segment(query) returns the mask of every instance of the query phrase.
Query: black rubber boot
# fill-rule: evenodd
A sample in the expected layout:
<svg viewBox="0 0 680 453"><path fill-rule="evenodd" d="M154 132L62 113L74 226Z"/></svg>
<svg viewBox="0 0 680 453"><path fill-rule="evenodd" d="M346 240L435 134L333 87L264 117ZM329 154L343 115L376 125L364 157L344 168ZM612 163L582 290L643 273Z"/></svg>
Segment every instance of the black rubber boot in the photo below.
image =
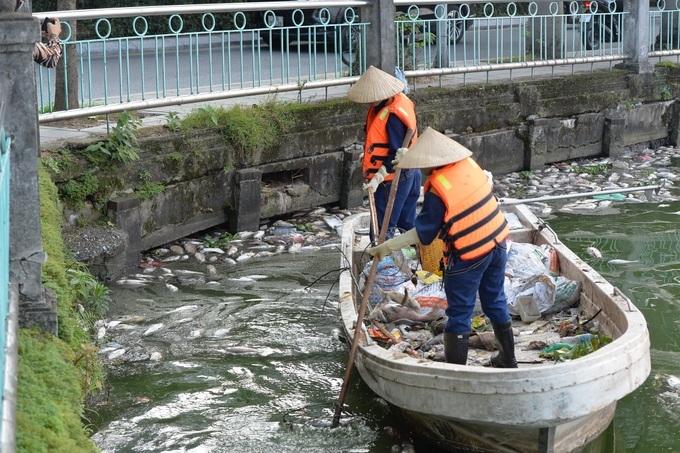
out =
<svg viewBox="0 0 680 453"><path fill-rule="evenodd" d="M512 324L509 319L506 323L498 324L492 324L496 340L499 346L499 352L490 359L491 366L498 368L518 368L514 350L514 337L512 329Z"/></svg>
<svg viewBox="0 0 680 453"><path fill-rule="evenodd" d="M462 333L444 332L444 350L446 362L463 365L467 364L468 347L469 333Z"/></svg>

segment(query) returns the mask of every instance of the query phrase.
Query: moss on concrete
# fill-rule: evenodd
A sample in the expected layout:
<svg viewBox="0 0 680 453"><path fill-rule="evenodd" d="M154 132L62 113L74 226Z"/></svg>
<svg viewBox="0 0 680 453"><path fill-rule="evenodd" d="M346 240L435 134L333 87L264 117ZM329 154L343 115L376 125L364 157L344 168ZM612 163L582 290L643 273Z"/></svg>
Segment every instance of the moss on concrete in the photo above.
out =
<svg viewBox="0 0 680 453"><path fill-rule="evenodd" d="M88 347L89 337L86 323L73 311L74 299L66 273L68 259L61 232L61 211L56 188L45 169L40 166L39 179L43 249L49 257L43 268L43 284L57 293L57 302L59 333L58 338L34 328L20 330L19 341L17 417L17 451L29 453L44 452L94 452L99 451L88 437L83 425L84 399L91 389L102 384L102 371L96 356L95 348Z"/></svg>
<svg viewBox="0 0 680 453"><path fill-rule="evenodd" d="M74 352L66 343L55 337L36 329L21 329L19 338L17 432L17 452L38 453L42 452L59 453L95 452L99 451L84 432L81 420L83 409L79 370L73 366Z"/></svg>

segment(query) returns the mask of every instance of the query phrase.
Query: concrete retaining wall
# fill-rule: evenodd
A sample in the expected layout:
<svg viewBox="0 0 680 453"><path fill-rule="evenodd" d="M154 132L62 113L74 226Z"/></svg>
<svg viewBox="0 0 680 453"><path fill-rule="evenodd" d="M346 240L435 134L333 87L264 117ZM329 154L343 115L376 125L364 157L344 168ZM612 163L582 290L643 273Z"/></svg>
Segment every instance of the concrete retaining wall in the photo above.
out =
<svg viewBox="0 0 680 453"><path fill-rule="evenodd" d="M261 220L286 215L298 210L328 204L352 207L362 203L361 178L358 161L363 139L363 124L366 106L336 101L295 110L295 127L281 141L280 146L244 151L225 141L219 129L174 133L164 129L141 134L141 160L96 175L117 189L108 196L108 215L128 238L123 268L136 265L142 251L216 225L227 224L233 232L257 229ZM421 89L410 95L415 104L421 130L428 126L445 132L471 149L482 166L496 173L537 169L546 164L580 158L619 154L629 147L645 147L667 141L677 143L679 116L674 99L680 77L680 69L663 67L648 77L617 70L546 79L439 88ZM129 193L144 173L145 180L163 184L165 191L151 199L141 201ZM81 163L53 177L58 185L83 174L87 167ZM99 210L82 209L76 213L67 212L67 219L90 222ZM107 269L103 278L115 276L115 271Z"/></svg>

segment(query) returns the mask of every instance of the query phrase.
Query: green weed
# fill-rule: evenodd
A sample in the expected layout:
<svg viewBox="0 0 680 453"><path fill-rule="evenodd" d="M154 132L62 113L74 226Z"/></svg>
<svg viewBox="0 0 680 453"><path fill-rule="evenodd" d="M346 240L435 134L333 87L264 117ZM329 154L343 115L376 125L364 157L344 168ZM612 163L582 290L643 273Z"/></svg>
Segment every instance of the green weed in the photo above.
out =
<svg viewBox="0 0 680 453"><path fill-rule="evenodd" d="M177 114L177 112L171 111L167 114L167 119L165 127L174 132L180 131L181 129L181 121Z"/></svg>
<svg viewBox="0 0 680 453"><path fill-rule="evenodd" d="M139 158L137 153L139 150L136 132L141 124L141 120L135 116L131 116L128 112L123 112L117 121L117 125L113 129L106 142L100 141L87 147L84 151L85 158L91 163L95 165L102 165L118 161L126 164Z"/></svg>
<svg viewBox="0 0 680 453"><path fill-rule="evenodd" d="M91 172L87 172L80 178L70 180L61 187L60 192L60 198L67 204L72 207L77 208L81 207L87 198L95 194L99 191L100 187L98 179Z"/></svg>
<svg viewBox="0 0 680 453"><path fill-rule="evenodd" d="M109 288L97 281L87 269L84 265L76 265L75 267L67 270L67 276L72 290L76 298L86 311L92 312L95 316L100 318L105 316L108 311L110 301Z"/></svg>

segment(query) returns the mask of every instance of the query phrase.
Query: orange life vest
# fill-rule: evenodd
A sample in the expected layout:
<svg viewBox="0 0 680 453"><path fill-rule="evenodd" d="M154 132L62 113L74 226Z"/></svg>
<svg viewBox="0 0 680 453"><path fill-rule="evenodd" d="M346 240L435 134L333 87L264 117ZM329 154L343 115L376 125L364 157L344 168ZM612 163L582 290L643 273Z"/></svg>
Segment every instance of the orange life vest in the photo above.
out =
<svg viewBox="0 0 680 453"><path fill-rule="evenodd" d="M509 233L508 224L492 192L487 176L473 159L468 158L432 172L425 185L425 190L433 187L446 206L446 212L440 237L446 243L447 257L454 256L466 260L472 260L489 252L499 243L506 239Z"/></svg>
<svg viewBox="0 0 680 453"><path fill-rule="evenodd" d="M389 151L389 143L387 131L387 122L390 114L396 115L407 127L415 131L413 138L408 146L410 147L417 140L417 129L415 112L413 102L401 92L393 97L391 101L376 113L376 109L371 106L368 110L366 121L366 139L362 164L363 176L370 180L387 159ZM384 181L390 181L394 178L394 174L390 172Z"/></svg>

